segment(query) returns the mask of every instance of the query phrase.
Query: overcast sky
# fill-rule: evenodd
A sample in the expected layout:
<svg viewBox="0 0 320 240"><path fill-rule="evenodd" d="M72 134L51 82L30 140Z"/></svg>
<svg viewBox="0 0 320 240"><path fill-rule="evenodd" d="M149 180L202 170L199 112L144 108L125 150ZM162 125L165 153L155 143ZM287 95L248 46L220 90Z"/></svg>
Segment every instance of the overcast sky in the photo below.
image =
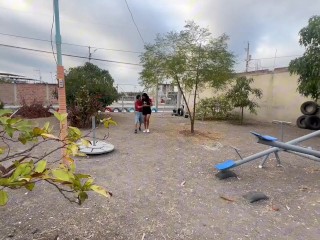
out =
<svg viewBox="0 0 320 240"><path fill-rule="evenodd" d="M270 0L266 1L258 0L127 0L136 23L145 42L152 43L157 33L165 33L172 30L182 30L186 20L193 20L202 27L208 27L215 38L224 33L230 36L229 48L237 57L236 71L245 71L246 45L250 41L250 53L253 59L250 63L250 70L287 66L290 60L302 54L304 50L298 43L298 33L301 28L307 25L308 19L320 12L320 0ZM62 41L83 46L75 46L64 44L62 48L62 53L88 57L88 46L92 46L92 57L115 61L139 64L139 52L143 52L143 42L133 22L125 0L60 0L60 18ZM50 42L32 40L3 35L6 34L50 40L53 10L53 0L0 0L0 44L51 51ZM51 82L55 80L56 65L52 54L48 54L22 50L0 46L0 72L9 72L39 79L41 75L43 81ZM109 71L116 83L120 85L123 90L139 90L138 81L141 68L137 66L117 63L91 61L100 67ZM63 64L66 69L84 64L86 60L68 57L63 57Z"/></svg>

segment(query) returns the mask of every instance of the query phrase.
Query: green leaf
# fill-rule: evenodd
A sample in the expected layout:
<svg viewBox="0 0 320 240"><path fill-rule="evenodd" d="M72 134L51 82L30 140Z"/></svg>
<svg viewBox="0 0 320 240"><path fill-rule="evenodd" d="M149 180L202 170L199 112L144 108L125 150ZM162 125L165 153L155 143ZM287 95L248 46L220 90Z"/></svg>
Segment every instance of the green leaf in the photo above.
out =
<svg viewBox="0 0 320 240"><path fill-rule="evenodd" d="M8 135L9 136L12 138L15 131L16 130L8 125L6 125L4 129Z"/></svg>
<svg viewBox="0 0 320 240"><path fill-rule="evenodd" d="M93 185L89 188L92 188L90 189L106 197L110 197L111 195L110 193L105 190L105 189L100 186L96 185Z"/></svg>
<svg viewBox="0 0 320 240"><path fill-rule="evenodd" d="M11 110L7 109L0 109L0 117L1 117L8 114L12 114L13 112Z"/></svg>
<svg viewBox="0 0 320 240"><path fill-rule="evenodd" d="M31 172L33 167L33 163L31 162L29 163L23 163L18 165L12 176L13 179L18 179L16 178L21 177L28 176Z"/></svg>
<svg viewBox="0 0 320 240"><path fill-rule="evenodd" d="M58 140L59 138L53 135L54 134L42 133L41 136L45 138L52 139L54 139Z"/></svg>
<svg viewBox="0 0 320 240"><path fill-rule="evenodd" d="M0 178L0 186L6 186L10 183L10 179L8 178Z"/></svg>
<svg viewBox="0 0 320 240"><path fill-rule="evenodd" d="M81 143L81 145L86 146L84 147L89 147L91 145L90 141L89 141L85 139L80 139Z"/></svg>
<svg viewBox="0 0 320 240"><path fill-rule="evenodd" d="M71 180L69 175L68 172L62 169L54 169L56 170L52 170L52 173L55 178L61 181L71 182L69 181Z"/></svg>
<svg viewBox="0 0 320 240"><path fill-rule="evenodd" d="M80 179L90 178L91 176L92 175L84 174L75 174L76 177Z"/></svg>
<svg viewBox="0 0 320 240"><path fill-rule="evenodd" d="M55 111L54 114L55 117L61 122L65 120L67 118L68 114L67 113L63 113L61 114Z"/></svg>
<svg viewBox="0 0 320 240"><path fill-rule="evenodd" d="M112 125L117 126L117 123L115 121L111 120L109 120L109 125Z"/></svg>
<svg viewBox="0 0 320 240"><path fill-rule="evenodd" d="M7 192L6 192L2 190L0 190L0 206L2 206L6 205L6 204L8 200L8 196Z"/></svg>
<svg viewBox="0 0 320 240"><path fill-rule="evenodd" d="M33 130L35 124L33 122L29 121L28 121L22 120L24 121L21 121L16 124L15 125L15 126L17 130L27 132L32 131L32 128Z"/></svg>
<svg viewBox="0 0 320 240"><path fill-rule="evenodd" d="M105 128L109 128L109 122L108 121L104 121L103 123Z"/></svg>
<svg viewBox="0 0 320 240"><path fill-rule="evenodd" d="M33 132L34 136L39 136L44 132L43 129L36 127L33 129Z"/></svg>
<svg viewBox="0 0 320 240"><path fill-rule="evenodd" d="M3 148L0 148L0 154L3 154L5 151Z"/></svg>
<svg viewBox="0 0 320 240"><path fill-rule="evenodd" d="M76 166L74 162L73 161L70 165L70 169L72 173L74 173L76 169Z"/></svg>
<svg viewBox="0 0 320 240"><path fill-rule="evenodd" d="M48 132L50 124L49 121L48 123L47 121L44 125L43 129L47 131L48 133L49 131Z"/></svg>
<svg viewBox="0 0 320 240"><path fill-rule="evenodd" d="M88 194L85 192L81 191L78 195L78 197L81 205L87 198L88 200Z"/></svg>
<svg viewBox="0 0 320 240"><path fill-rule="evenodd" d="M68 149L73 156L75 156L78 152L79 148L75 143L71 143L68 147Z"/></svg>
<svg viewBox="0 0 320 240"><path fill-rule="evenodd" d="M33 182L31 183L29 183L25 185L25 187L27 190L32 191L35 185L35 183Z"/></svg>
<svg viewBox="0 0 320 240"><path fill-rule="evenodd" d="M42 160L40 161L39 161L35 169L36 174L37 173L41 173L45 170L47 162L46 160Z"/></svg>
<svg viewBox="0 0 320 240"><path fill-rule="evenodd" d="M24 134L20 134L20 135L18 139L21 143L25 145L27 142L27 138Z"/></svg>
<svg viewBox="0 0 320 240"><path fill-rule="evenodd" d="M78 136L80 137L82 135L80 130L79 129L75 127L69 126L68 128Z"/></svg>
<svg viewBox="0 0 320 240"><path fill-rule="evenodd" d="M86 191L90 190L91 187L94 181L95 180L91 178L87 180L83 186L83 190Z"/></svg>

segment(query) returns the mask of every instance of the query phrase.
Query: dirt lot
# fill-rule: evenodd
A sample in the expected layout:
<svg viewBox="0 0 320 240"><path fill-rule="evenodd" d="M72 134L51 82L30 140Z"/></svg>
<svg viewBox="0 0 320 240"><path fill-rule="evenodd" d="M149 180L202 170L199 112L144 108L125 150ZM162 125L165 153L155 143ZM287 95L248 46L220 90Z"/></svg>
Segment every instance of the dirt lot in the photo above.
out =
<svg viewBox="0 0 320 240"><path fill-rule="evenodd" d="M277 167L274 159L269 160L264 170L257 168L261 160L251 162L234 169L239 178L220 180L216 179L214 165L227 159L236 159L236 153L228 145L239 147L244 157L268 148L256 143L254 138L248 133L251 130L279 137L279 126L269 124L253 123L242 126L223 122L196 122L196 129L200 132L192 137L184 130L189 129L189 120L160 113L152 115L151 133L133 133L133 114L114 113L113 117L120 125L112 128L109 142L115 145L116 150L110 154L78 159L77 164L78 169L95 177L97 182L111 191L115 195L109 200L91 193L89 200L82 206L69 203L51 186L40 183L32 193L25 190L11 192L8 206L0 208L0 239L158 239L320 239L320 163L315 162L281 152L282 168ZM262 191L271 199L250 204L241 196L250 191ZM285 141L310 132L293 127L285 127ZM320 150L320 137L303 144ZM103 136L106 130L100 127L98 135Z"/></svg>

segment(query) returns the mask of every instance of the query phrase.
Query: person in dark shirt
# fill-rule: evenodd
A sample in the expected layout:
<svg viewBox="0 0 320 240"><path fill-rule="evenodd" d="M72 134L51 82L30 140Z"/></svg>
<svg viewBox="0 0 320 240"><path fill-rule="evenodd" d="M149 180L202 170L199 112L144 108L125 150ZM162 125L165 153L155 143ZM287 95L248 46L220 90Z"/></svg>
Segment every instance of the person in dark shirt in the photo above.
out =
<svg viewBox="0 0 320 240"><path fill-rule="evenodd" d="M143 121L142 110L143 106L142 108L143 102L142 104L141 96L139 95L136 96L135 107L135 133L137 133L138 127L139 125L139 129L141 132L141 126Z"/></svg>
<svg viewBox="0 0 320 240"><path fill-rule="evenodd" d="M152 104L151 100L147 94L145 93L143 93L142 96L142 104L143 102L142 109L142 114L144 117L144 126L145 128L143 132L147 132L148 133L150 132L149 127L150 118L151 114L151 108Z"/></svg>

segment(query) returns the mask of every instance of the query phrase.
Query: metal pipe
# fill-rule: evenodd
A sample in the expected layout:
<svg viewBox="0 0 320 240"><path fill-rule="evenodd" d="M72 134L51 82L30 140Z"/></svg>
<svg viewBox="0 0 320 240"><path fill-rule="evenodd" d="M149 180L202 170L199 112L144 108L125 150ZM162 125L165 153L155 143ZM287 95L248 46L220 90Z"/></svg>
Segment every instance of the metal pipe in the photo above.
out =
<svg viewBox="0 0 320 240"><path fill-rule="evenodd" d="M234 162L236 163L232 166L235 167L245 163L256 159L272 153L277 151L281 150L281 149L277 147L273 147L268 149L250 156L237 161ZM289 144L294 145L307 140L314 137L319 136L320 136L320 130L319 130L317 131L316 131L306 135L300 137L287 142L285 143Z"/></svg>
<svg viewBox="0 0 320 240"><path fill-rule="evenodd" d="M320 157L320 151L317 151L302 147L298 146L296 146L286 143L275 141L268 141L260 139L259 138L258 143L260 143L266 145L280 148L284 150L289 150L298 152L306 154L311 155L318 157Z"/></svg>
<svg viewBox="0 0 320 240"><path fill-rule="evenodd" d="M92 116L92 126L93 140L93 146L96 146L96 141L95 128L96 130L95 121L95 116Z"/></svg>
<svg viewBox="0 0 320 240"><path fill-rule="evenodd" d="M289 150L286 150L286 152L297 155L303 157L307 158L311 160L313 160L319 162L320 162L320 158L310 155L297 152Z"/></svg>

